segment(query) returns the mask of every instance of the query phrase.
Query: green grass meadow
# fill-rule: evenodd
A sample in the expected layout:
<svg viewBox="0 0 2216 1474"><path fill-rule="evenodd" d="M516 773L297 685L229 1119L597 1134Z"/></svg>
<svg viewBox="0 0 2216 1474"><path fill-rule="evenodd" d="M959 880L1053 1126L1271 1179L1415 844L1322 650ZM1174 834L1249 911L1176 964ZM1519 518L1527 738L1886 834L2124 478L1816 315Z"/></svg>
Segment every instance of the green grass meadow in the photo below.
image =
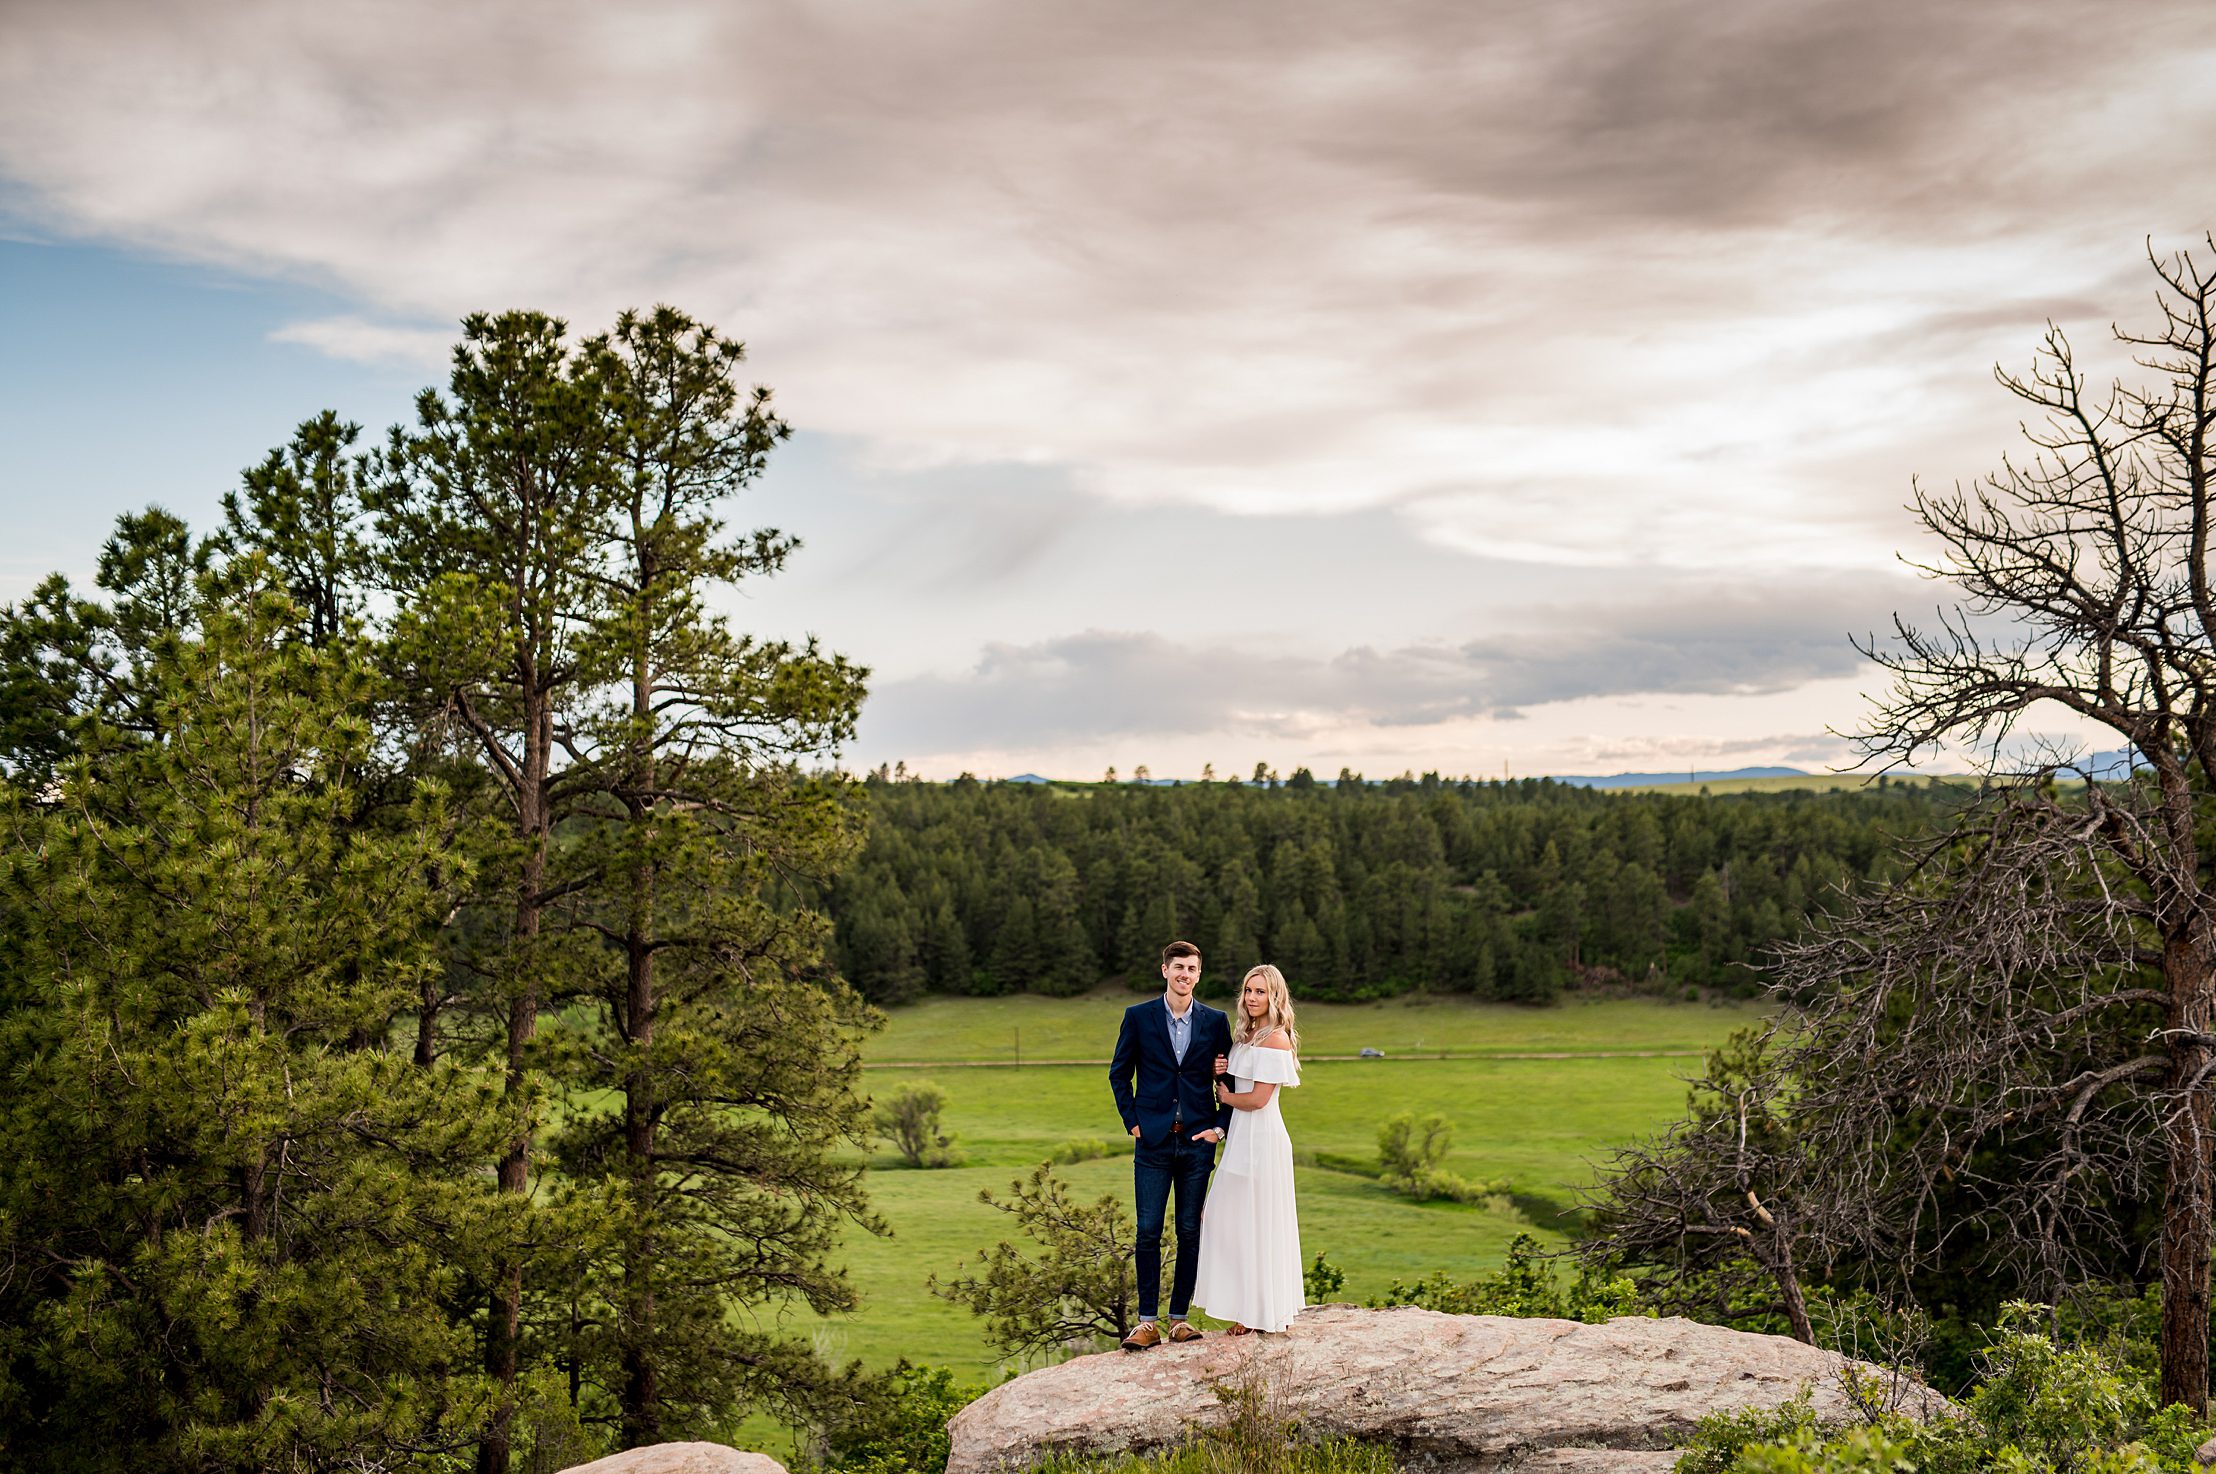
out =
<svg viewBox="0 0 2216 1474"><path fill-rule="evenodd" d="M1550 1222L1612 1145L1659 1128L1683 1106L1685 1074L1732 1029L1759 1017L1752 1007L1608 999L1534 1010L1442 1000L1396 1000L1368 1005L1308 1005L1300 1014L1307 1063L1302 1087L1285 1095L1284 1114L1297 1151L1374 1159L1378 1124L1400 1110L1444 1113L1456 1129L1447 1169L1472 1178L1508 1179L1515 1196L1483 1205L1412 1204L1363 1176L1302 1165L1297 1177L1304 1253L1324 1252L1347 1273L1346 1296L1359 1301L1437 1269L1464 1276L1495 1267L1519 1230L1560 1241ZM1129 994L1073 999L931 1000L896 1012L868 1049L872 1061L928 1061L869 1070L865 1086L880 1096L906 1083L929 1080L946 1094L944 1121L966 1161L958 1168L913 1171L888 1152L871 1160L870 1197L893 1231L882 1240L850 1231L843 1256L864 1303L856 1313L808 1322L824 1352L882 1367L903 1356L992 1380L998 1367L971 1314L928 1295L923 1282L1014 1231L1009 1219L976 1201L980 1188L1003 1189L1068 1139L1110 1140L1111 1156L1057 1169L1085 1196L1131 1197L1131 1167L1103 1066ZM1367 1047L1387 1050L1387 1059L1334 1061L1316 1057ZM1035 1060L1090 1058L1096 1063L1044 1065ZM1018 1031L1027 1065L1012 1067ZM1444 1051L1452 1058L1396 1057Z"/></svg>

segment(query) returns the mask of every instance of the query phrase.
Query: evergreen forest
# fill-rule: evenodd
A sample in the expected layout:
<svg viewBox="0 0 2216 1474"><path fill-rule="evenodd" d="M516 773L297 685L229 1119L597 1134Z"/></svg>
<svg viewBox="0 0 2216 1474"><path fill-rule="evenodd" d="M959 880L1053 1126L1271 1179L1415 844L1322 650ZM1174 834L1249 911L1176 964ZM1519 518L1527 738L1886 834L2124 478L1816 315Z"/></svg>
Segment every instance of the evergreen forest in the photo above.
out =
<svg viewBox="0 0 2216 1474"><path fill-rule="evenodd" d="M1196 941L1218 982L1266 959L1283 968L1299 996L1353 1001L1423 990L1537 1005L1580 985L1758 990L1772 949L1846 883L1889 875L1906 840L1935 826L1965 801L1962 786L1878 782L1859 789L1718 795L1617 794L1540 779L1491 782L1408 776L1368 783L1350 772L1327 784L1300 768L1288 779L1151 786L899 781L880 771L865 782L872 829L859 858L835 880L830 898L843 974L873 1002L896 1003L921 994L1081 993L1114 978L1154 988L1161 945L1175 936Z"/></svg>

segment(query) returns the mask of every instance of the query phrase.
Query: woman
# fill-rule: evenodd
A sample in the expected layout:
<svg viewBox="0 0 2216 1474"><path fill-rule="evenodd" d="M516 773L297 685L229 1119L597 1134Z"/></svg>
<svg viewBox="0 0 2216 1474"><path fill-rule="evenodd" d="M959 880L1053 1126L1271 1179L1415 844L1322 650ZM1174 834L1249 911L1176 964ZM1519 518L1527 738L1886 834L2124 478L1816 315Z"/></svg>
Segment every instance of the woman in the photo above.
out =
<svg viewBox="0 0 2216 1474"><path fill-rule="evenodd" d="M1204 1210L1194 1303L1218 1318L1232 1321L1229 1335L1283 1331L1305 1303L1290 1141L1282 1120L1276 1091L1299 1084L1293 1009L1284 977L1273 965L1253 967L1243 978L1222 1100L1235 1108L1222 1158L1215 1172Z"/></svg>

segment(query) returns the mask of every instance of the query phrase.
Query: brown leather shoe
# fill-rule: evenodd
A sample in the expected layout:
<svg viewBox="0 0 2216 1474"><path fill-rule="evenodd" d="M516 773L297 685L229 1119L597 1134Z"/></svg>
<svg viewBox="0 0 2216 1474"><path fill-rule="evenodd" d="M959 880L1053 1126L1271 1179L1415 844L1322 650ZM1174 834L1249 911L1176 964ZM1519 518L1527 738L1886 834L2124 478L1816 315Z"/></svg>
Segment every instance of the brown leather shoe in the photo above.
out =
<svg viewBox="0 0 2216 1474"><path fill-rule="evenodd" d="M1203 1339L1204 1333L1187 1322L1181 1320L1173 1323L1167 1339L1171 1342L1181 1344Z"/></svg>
<svg viewBox="0 0 2216 1474"><path fill-rule="evenodd" d="M1122 1349L1128 1352L1142 1351L1162 1344L1163 1338L1157 1326L1151 1322L1143 1322L1125 1337L1120 1344Z"/></svg>

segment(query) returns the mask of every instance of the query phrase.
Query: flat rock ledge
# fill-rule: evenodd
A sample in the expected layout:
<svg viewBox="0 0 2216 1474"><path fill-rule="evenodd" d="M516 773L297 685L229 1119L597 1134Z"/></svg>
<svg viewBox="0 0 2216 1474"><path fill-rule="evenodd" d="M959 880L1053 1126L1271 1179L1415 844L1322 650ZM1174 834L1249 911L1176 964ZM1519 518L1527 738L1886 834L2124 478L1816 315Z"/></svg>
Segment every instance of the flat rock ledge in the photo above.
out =
<svg viewBox="0 0 2216 1474"><path fill-rule="evenodd" d="M632 1449L565 1470L562 1474L788 1474L783 1464L769 1456L708 1442L672 1442Z"/></svg>
<svg viewBox="0 0 2216 1474"><path fill-rule="evenodd" d="M948 1474L997 1474L1063 1452L1109 1455L1162 1449L1228 1417L1216 1387L1259 1385L1272 1408L1299 1421L1304 1437L1348 1437L1390 1445L1404 1462L1455 1474L1661 1474L1675 1462L1673 1449L1709 1411L1777 1406L1808 1390L1818 1417L1851 1422L1856 1416L1840 1374L1849 1365L1882 1379L1879 1369L1781 1337L1745 1333L1682 1319L1620 1318L1598 1325L1551 1319L1450 1315L1409 1307L1376 1310L1331 1304L1306 1309L1282 1335L1232 1338L1214 1332L1195 1344L1089 1355L1019 1377L987 1393L953 1418ZM1904 1410L1926 1417L1948 1406L1938 1394L1916 1385L1905 1390Z"/></svg>

